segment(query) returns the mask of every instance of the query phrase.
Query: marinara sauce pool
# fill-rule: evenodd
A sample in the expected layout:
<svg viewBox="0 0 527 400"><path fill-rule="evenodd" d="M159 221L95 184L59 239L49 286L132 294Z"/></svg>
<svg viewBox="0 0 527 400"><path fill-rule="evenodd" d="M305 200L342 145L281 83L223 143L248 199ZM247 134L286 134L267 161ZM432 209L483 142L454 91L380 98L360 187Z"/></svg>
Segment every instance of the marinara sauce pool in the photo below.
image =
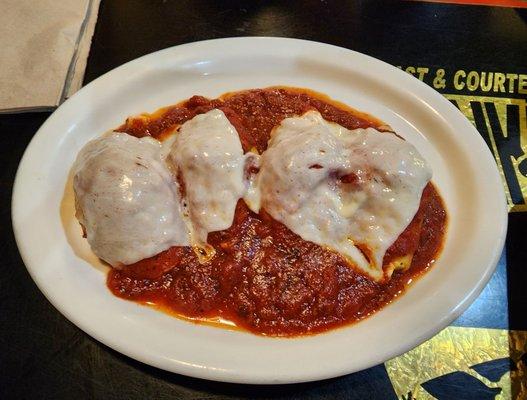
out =
<svg viewBox="0 0 527 400"><path fill-rule="evenodd" d="M233 223L229 229L209 234L208 243L216 249L215 257L204 263L200 263L191 247L173 247L153 257L128 266L123 270L111 269L107 281L108 288L118 297L154 306L176 316L202 322L229 321L239 328L259 334L278 336L295 336L320 332L357 321L380 309L403 292L411 281L432 265L441 249L447 221L446 209L435 187L430 182L423 191L419 210L410 224L385 254L384 265L401 256L414 253L410 268L406 272L395 271L390 280L381 283L375 282L357 272L338 254L301 238L263 211L259 214L252 213L242 200L238 202ZM221 109L238 131L244 151L256 150L260 153L266 149L271 130L285 118L302 114L311 109L317 109L326 120L335 122L349 129L373 127L381 130L386 129L382 122L312 91L289 88L269 88L230 93L213 100L195 96L180 104L162 109L153 114L129 119L118 130L138 137L149 136L161 139L175 128L196 115L216 108Z"/></svg>

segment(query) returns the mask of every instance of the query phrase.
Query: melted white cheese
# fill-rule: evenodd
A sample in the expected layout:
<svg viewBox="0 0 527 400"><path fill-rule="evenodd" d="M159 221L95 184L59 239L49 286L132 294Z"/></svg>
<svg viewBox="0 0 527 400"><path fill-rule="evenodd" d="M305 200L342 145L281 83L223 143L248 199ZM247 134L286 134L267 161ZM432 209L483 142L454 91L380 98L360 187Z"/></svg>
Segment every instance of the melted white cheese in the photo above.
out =
<svg viewBox="0 0 527 400"><path fill-rule="evenodd" d="M246 190L246 183L244 178L245 160L240 140L237 131L221 110L214 109L204 114L198 115L182 125L173 143L167 160L176 175L181 177L185 186L185 196L184 203L190 222L193 244L200 246L206 243L208 233L228 229L232 224L237 202L244 194Z"/></svg>
<svg viewBox="0 0 527 400"><path fill-rule="evenodd" d="M130 264L155 255L175 245L189 245L189 233L180 213L180 202L177 184L160 156L161 145L158 141L148 138L139 139L124 133L111 132L87 144L80 152L73 167L77 217L85 229L88 241L97 256L114 266Z"/></svg>
<svg viewBox="0 0 527 400"><path fill-rule="evenodd" d="M351 131L337 124L325 121L317 111L310 111L302 116L285 119L273 132L268 148L262 155L257 183L258 195L251 195L247 202L253 211L263 208L272 216L304 239L325 246L344 255L361 270L375 280L383 279L382 262L386 251L410 223L418 209L422 192L431 177L431 171L424 159L411 144L390 133L382 133L374 129L358 129ZM344 183L340 178L353 173L355 178L353 183ZM367 248L370 253L367 257L357 247Z"/></svg>

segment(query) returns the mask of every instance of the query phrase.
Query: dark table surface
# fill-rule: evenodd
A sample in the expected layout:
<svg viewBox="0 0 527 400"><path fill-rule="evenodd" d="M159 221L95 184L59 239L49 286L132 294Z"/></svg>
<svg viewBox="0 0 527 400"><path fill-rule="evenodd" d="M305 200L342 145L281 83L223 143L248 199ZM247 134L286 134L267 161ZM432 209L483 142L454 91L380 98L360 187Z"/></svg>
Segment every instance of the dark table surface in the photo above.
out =
<svg viewBox="0 0 527 400"><path fill-rule="evenodd" d="M527 169L519 163L517 172L507 163L509 159L522 161L527 140L525 116L527 95L518 88L490 93L453 87L453 75L457 70L517 74L527 74L527 10L489 7L447 5L415 2L335 1L176 1L116 0L102 2L85 77L85 83L128 61L156 50L192 41L233 36L282 36L307 39L333 44L365 53L412 72L412 67L429 69L421 78L432 86L439 69L444 69L447 85L435 87L461 108L464 103L471 105L474 122L486 140L492 135L496 144L493 152L499 155L514 212L509 213L509 230L504 252L494 276L476 302L453 324L454 328L480 328L479 332L527 332L527 242L527 215L521 185ZM218 383L189 378L152 368L120 354L91 338L67 320L49 304L30 278L19 255L11 227L11 192L17 167L25 148L49 113L0 115L0 153L3 166L0 172L0 212L2 269L0 283L0 399L55 399L94 398L105 399L186 398L190 399L229 398L301 398L396 399L398 394L385 365L335 379L304 384L277 386L249 386ZM429 392L442 399L491 399L497 392L478 385L469 390L462 379L437 386L425 386ZM494 130L491 110L505 103L509 122L505 132ZM527 344L522 342L524 353L508 361L511 371L527 367ZM487 112L487 123L480 118L483 107ZM448 392L453 385L458 392Z"/></svg>

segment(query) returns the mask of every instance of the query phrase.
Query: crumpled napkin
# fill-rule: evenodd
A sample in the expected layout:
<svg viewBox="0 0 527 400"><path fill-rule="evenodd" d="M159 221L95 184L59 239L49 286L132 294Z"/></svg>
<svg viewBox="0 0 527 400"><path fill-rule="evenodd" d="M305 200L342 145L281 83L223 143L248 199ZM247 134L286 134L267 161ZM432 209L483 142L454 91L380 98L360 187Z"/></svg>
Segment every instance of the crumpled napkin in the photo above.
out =
<svg viewBox="0 0 527 400"><path fill-rule="evenodd" d="M3 0L0 16L0 113L32 111L53 109L81 87L92 37L94 31L100 0Z"/></svg>

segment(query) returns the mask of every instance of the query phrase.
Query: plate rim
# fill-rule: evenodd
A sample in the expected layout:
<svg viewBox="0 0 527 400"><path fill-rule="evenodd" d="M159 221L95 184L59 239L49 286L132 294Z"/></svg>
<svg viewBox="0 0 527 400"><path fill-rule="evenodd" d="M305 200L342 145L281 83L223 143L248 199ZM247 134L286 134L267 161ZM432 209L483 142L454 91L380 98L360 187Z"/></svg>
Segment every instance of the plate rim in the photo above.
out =
<svg viewBox="0 0 527 400"><path fill-rule="evenodd" d="M16 174L12 192L11 211L12 224L16 242L24 264L34 282L47 299L58 311L79 328L100 342L127 356L155 367L193 377L226 382L260 384L293 383L317 380L340 376L370 367L410 350L435 334L448 325L462 313L479 295L492 275L500 258L505 241L508 221L508 210L504 191L500 185L502 209L496 212L501 214L499 236L491 258L486 265L485 272L461 301L435 324L428 327L425 333L385 355L384 360L374 360L368 365L363 365L356 368L343 368L311 374L297 374L286 378L250 376L228 372L212 372L206 369L174 364L169 366L160 359L153 359L140 352L125 348L116 341L101 337L95 328L86 325L78 316L63 309L46 289L29 265L27 250L23 241L22 227L18 217L21 213L19 208L23 173L27 165L30 154L34 151L35 143L53 120L70 104L71 99L81 96L92 87L100 84L106 79L118 74L127 67L142 60L176 50L184 50L212 43L220 45L236 45L231 42L257 41L280 42L292 45L323 46L350 53L355 57L363 58L375 63L382 63L385 68L399 71L401 77L407 73L383 61L356 51L329 44L307 40L276 37L243 37L214 39L188 43L174 46L141 56L109 71L92 81L82 88L53 112L36 132L27 147L20 161ZM487 159L494 161L494 157L478 132L453 104L425 83L413 78L413 84L456 113L463 118L457 122L464 124L463 130L470 130L484 147ZM494 163L495 172L501 185L501 178Z"/></svg>

